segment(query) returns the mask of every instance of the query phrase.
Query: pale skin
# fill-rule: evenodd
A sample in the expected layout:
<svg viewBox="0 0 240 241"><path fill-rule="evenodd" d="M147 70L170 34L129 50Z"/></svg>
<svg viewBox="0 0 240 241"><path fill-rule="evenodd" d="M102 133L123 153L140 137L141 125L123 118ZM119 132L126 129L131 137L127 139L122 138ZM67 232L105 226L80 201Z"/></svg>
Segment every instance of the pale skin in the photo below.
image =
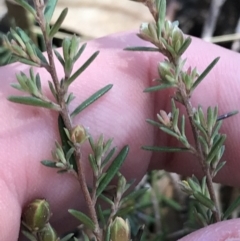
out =
<svg viewBox="0 0 240 241"><path fill-rule="evenodd" d="M122 169L123 174L129 179L135 178L138 180L150 169L156 168L188 175L194 174L201 175L201 170L191 155L181 154L152 153L139 149L143 145L174 145L175 141L161 133L145 122L147 118L154 119L160 108L170 112L169 103L169 98L173 92L165 91L154 94L143 93L143 89L153 84L151 80L157 76L156 63L164 59L160 54L124 52L123 47L145 45L132 33L126 33L107 37L89 42L81 60L76 64L79 65L96 50L100 50L100 54L90 67L83 73L70 89L77 97L73 103L72 108L102 87L110 83L115 85L107 94L86 110L74 120L76 124L80 123L89 128L89 132L97 138L102 132L106 138L114 137L114 143L119 149L128 143L131 148L127 160ZM54 169L48 169L40 164L40 160L50 158L54 142L58 137L56 122L57 114L52 111L11 103L6 100L8 95L20 94L10 87L9 83L16 82L14 75L20 71L28 72L28 67L19 63L0 68L0 108L1 112L0 125L0 151L1 155L0 182L0 220L1 240L12 241L18 240L21 213L23 208L27 203L35 198L46 198L51 204L53 213L52 222L56 228L61 222L66 230L70 230L73 218L65 211L69 208L86 209L83 198L79 193L79 185L71 175L57 175ZM220 114L240 108L240 55L194 38L192 44L185 55L188 59L187 65L197 66L200 73L217 56L222 57L214 69L198 88L193 96L193 105L201 104L204 108L218 104ZM240 151L239 144L239 131L240 115L227 119L222 128L222 132L228 135L224 160L227 160L227 165L219 174L215 181L230 185L240 187L239 162ZM240 238L239 226L240 220L236 219L227 222L223 222L198 231L182 239L182 241L197 240L233 240L233 238ZM86 177L90 184L91 178L90 171L86 157L89 150L88 144L84 144L82 148ZM47 85L48 75L44 69L35 69L40 73L43 87L48 95ZM62 77L62 71L58 63L58 75Z"/></svg>

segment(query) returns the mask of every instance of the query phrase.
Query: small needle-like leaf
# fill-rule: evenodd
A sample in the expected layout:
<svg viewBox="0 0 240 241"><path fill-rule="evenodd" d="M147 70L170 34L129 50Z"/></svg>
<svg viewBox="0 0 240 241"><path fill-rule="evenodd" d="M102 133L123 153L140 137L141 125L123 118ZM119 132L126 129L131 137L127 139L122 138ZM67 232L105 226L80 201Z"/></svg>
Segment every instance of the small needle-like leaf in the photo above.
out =
<svg viewBox="0 0 240 241"><path fill-rule="evenodd" d="M68 79L66 80L64 84L65 84L66 87L68 87L82 72L92 63L99 53L99 51L96 51L81 67Z"/></svg>
<svg viewBox="0 0 240 241"><path fill-rule="evenodd" d="M9 101L21 104L29 105L34 106L42 107L54 110L59 111L61 110L60 106L51 102L47 102L35 97L27 96L9 96L8 99Z"/></svg>
<svg viewBox="0 0 240 241"><path fill-rule="evenodd" d="M160 52L158 48L150 47L138 46L140 47L135 46L137 47L130 47L124 48L124 50L129 51L140 51L155 52Z"/></svg>
<svg viewBox="0 0 240 241"><path fill-rule="evenodd" d="M93 231L95 228L94 222L85 214L79 211L71 209L69 209L68 212L76 218L83 224L88 228Z"/></svg>
<svg viewBox="0 0 240 241"><path fill-rule="evenodd" d="M184 42L182 46L180 48L177 53L179 57L180 56L186 51L186 49L190 46L192 39L189 37L187 37Z"/></svg>
<svg viewBox="0 0 240 241"><path fill-rule="evenodd" d="M154 151L167 152L178 152L189 151L191 150L187 148L173 147L166 147L150 146L143 146L142 149L150 151Z"/></svg>
<svg viewBox="0 0 240 241"><path fill-rule="evenodd" d="M24 9L31 13L35 16L36 15L36 11L35 10L32 6L28 4L26 0L16 0L14 1L21 5Z"/></svg>
<svg viewBox="0 0 240 241"><path fill-rule="evenodd" d="M48 1L47 1L44 11L44 15L45 19L49 24L50 22L52 17L56 6L58 1L59 0L50 0Z"/></svg>
<svg viewBox="0 0 240 241"><path fill-rule="evenodd" d="M127 147L126 145L119 153L116 158L115 158L110 166L107 170L106 174L99 184L98 187L96 194L96 196L99 196L105 189L113 178L117 173L125 160L127 156L129 149L128 145Z"/></svg>
<svg viewBox="0 0 240 241"><path fill-rule="evenodd" d="M216 64L220 58L221 57L216 57L218 58L215 58L203 72L197 79L194 83L191 89L191 94L195 89L208 74Z"/></svg>
<svg viewBox="0 0 240 241"><path fill-rule="evenodd" d="M67 15L68 11L68 8L65 8L61 13L54 25L52 27L49 34L49 38L53 38L56 33L57 33L60 28L62 23L63 23L64 20Z"/></svg>
<svg viewBox="0 0 240 241"><path fill-rule="evenodd" d="M96 92L86 100L82 103L71 113L71 117L74 117L87 107L98 99L111 89L113 85L111 84L108 85L101 89Z"/></svg>
<svg viewBox="0 0 240 241"><path fill-rule="evenodd" d="M173 84L163 84L159 85L146 88L144 91L145 92L152 92L165 89L170 88L176 86Z"/></svg>

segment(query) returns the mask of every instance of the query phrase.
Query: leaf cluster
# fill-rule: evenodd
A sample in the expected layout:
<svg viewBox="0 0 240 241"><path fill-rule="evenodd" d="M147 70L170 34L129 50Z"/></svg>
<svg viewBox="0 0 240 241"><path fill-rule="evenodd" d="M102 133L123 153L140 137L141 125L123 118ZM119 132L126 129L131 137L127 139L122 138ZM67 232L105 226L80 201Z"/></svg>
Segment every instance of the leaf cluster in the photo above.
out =
<svg viewBox="0 0 240 241"><path fill-rule="evenodd" d="M168 115L166 111L162 110L157 114L157 121L153 120L146 120L150 124L156 126L163 132L175 138L181 143L181 147L149 146L144 146L143 149L153 151L174 152L187 151L193 154L197 157L205 176L200 185L198 180L194 177L188 179L184 184L184 190L195 198L200 207L204 206L203 211L208 207L209 212L208 216L201 216L201 210L198 212L201 218L208 224L212 222L220 221L221 216L216 199L213 187L213 179L225 163L221 161L225 148L224 143L227 136L218 132L221 126L221 120L231 116L238 112L234 111L222 116L218 116L218 108L208 107L206 117L200 105L196 110L192 105L190 100L194 91L197 87L215 66L220 57L215 58L200 75L195 67L188 67L186 71L186 59L182 59L182 55L187 49L191 43L191 38L184 35L178 26L178 22L173 22L165 20L166 8L166 0L145 0L137 2L143 2L149 9L154 19L154 23L143 23L140 28L140 33L137 35L142 39L153 44L155 47L132 47L125 50L158 52L164 55L166 59L158 64L158 77L155 81L157 85L149 87L144 92L149 92L158 91L169 88L174 88L175 92L171 100L172 110ZM194 139L194 143L190 143L189 138L186 134L185 127L185 116L180 114L180 109L176 107L175 101L186 108L187 115Z"/></svg>

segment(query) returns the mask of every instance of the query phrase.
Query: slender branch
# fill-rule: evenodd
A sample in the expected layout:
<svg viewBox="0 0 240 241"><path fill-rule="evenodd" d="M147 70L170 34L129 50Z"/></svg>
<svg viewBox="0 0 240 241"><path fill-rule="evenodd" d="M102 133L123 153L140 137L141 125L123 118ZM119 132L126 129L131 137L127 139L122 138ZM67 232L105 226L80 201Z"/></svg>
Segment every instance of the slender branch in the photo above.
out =
<svg viewBox="0 0 240 241"><path fill-rule="evenodd" d="M34 3L37 14L37 20L43 34L44 40L46 45L46 49L49 61L49 65L47 69L51 76L57 93L59 105L62 107L60 113L63 119L65 125L67 129L71 132L73 128L71 119L67 105L65 101L65 96L68 91L61 86L57 75L52 46L52 39L49 39L46 31L46 27L45 19L43 13L44 3L40 1L35 0ZM74 155L76 160L78 171L78 180L88 207L90 216L95 225L94 233L98 241L102 240L101 239L101 235L94 203L91 198L86 182L85 176L83 168L81 161L81 157L80 146L74 144L75 150Z"/></svg>
<svg viewBox="0 0 240 241"><path fill-rule="evenodd" d="M193 109L189 98L185 90L184 84L181 81L179 85L179 90L183 100L183 103L186 109L189 119L196 147L197 153L196 153L200 164L205 175L206 175L206 179L209 192L211 198L214 203L216 209L217 210L213 211L214 217L216 221L217 222L221 221L221 217L216 197L213 185L210 169L205 160L201 144L198 139L198 135L199 135L197 127L195 125L193 117L194 115Z"/></svg>

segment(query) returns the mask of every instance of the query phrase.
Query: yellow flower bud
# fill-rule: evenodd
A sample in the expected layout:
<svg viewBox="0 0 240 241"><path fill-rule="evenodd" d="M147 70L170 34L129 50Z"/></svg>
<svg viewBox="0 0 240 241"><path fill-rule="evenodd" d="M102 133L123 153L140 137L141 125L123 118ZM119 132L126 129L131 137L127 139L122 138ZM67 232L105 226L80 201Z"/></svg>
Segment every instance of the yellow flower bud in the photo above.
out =
<svg viewBox="0 0 240 241"><path fill-rule="evenodd" d="M78 125L71 131L71 135L70 137L72 142L75 143L81 144L87 140L89 136L88 136L86 131L84 127L82 125Z"/></svg>
<svg viewBox="0 0 240 241"><path fill-rule="evenodd" d="M129 224L127 220L126 221L120 217L116 217L111 226L110 231L110 240L113 241L129 241L130 239L130 231Z"/></svg>

